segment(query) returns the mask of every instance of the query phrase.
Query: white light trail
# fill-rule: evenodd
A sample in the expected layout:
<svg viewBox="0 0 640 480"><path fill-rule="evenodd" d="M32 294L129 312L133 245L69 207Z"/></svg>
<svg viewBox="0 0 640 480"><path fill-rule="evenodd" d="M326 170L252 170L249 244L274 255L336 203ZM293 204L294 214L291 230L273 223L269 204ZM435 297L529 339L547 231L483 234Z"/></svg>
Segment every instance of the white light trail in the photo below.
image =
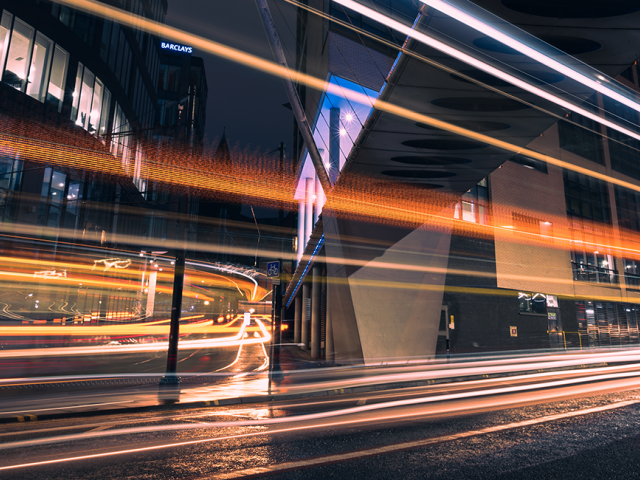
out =
<svg viewBox="0 0 640 480"><path fill-rule="evenodd" d="M415 39L424 44L486 72L511 84L569 110L573 111L631 137L640 140L640 135L630 130L571 103L492 66L436 39L364 6L352 0L333 0L336 2L361 14ZM636 104L636 109L640 109L640 105Z"/></svg>
<svg viewBox="0 0 640 480"><path fill-rule="evenodd" d="M591 371L596 374L583 377L561 380L551 380L541 383L529 383L522 385L492 388L448 394L399 400L315 413L265 419L219 422L204 422L196 424L175 424L125 428L116 430L96 431L11 442L0 444L0 450L6 450L81 440L100 437L137 434L144 433L166 431L189 430L207 428L218 428L252 426L263 426L305 422L341 416L345 416L402 407L408 407L446 401L464 400L489 396L510 394L537 390L554 389L558 387L593 383L585 388L590 391L602 391L602 381L607 380L637 379L640 375L640 371L603 374L597 374L598 368ZM280 430L262 432L268 434L284 431L300 430L360 423L380 422L381 420L418 417L422 413L410 412L412 413L365 417L353 420L346 420L324 425L306 425ZM208 441L208 438L159 446L127 450L119 453L125 453L192 444ZM0 471L10 469L38 465L46 462L36 462L34 463L0 467ZM512 377L512 381L529 378L527 375ZM237 436L224 437L220 439L236 438L251 435L242 434ZM93 456L70 458L65 460L75 460L85 458L96 458ZM97 454L97 456L107 456L117 454L117 452ZM556 375L566 374L571 372L552 372Z"/></svg>
<svg viewBox="0 0 640 480"><path fill-rule="evenodd" d="M597 81L529 46L513 37L473 16L456 6L444 0L419 0L426 4L470 27L525 55L554 70L633 109L640 112L640 104L602 84L601 81L608 81L601 72L596 75Z"/></svg>

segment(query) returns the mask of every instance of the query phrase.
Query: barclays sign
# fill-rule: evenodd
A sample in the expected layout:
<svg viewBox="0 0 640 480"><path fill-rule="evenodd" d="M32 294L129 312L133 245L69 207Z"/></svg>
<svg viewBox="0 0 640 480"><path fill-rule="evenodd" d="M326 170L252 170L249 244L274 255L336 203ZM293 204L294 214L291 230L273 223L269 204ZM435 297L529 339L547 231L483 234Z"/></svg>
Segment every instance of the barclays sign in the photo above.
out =
<svg viewBox="0 0 640 480"><path fill-rule="evenodd" d="M178 53L182 53L191 54L193 51L193 47L184 45L175 44L167 42L161 42L160 46L162 50L167 50L172 51Z"/></svg>

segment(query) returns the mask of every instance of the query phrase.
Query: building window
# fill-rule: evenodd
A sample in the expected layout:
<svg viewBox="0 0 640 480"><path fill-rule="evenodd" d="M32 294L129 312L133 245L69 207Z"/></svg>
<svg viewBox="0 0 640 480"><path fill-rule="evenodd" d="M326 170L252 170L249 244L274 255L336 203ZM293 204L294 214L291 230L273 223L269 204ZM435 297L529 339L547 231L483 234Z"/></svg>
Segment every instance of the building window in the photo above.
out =
<svg viewBox="0 0 640 480"><path fill-rule="evenodd" d="M0 21L0 72L4 67L9 44L11 33L11 28L13 19L13 15L5 11L2 12L2 17Z"/></svg>
<svg viewBox="0 0 640 480"><path fill-rule="evenodd" d="M571 171L565 170L563 172L567 212L569 215L605 223L611 223L608 189L607 185L603 182L594 178Z"/></svg>
<svg viewBox="0 0 640 480"><path fill-rule="evenodd" d="M454 216L455 219L481 224L488 224L488 183L486 177L470 190L462 196L461 200L459 200L455 207Z"/></svg>
<svg viewBox="0 0 640 480"><path fill-rule="evenodd" d="M520 313L528 314L547 315L547 296L540 293L520 292L518 293L519 309Z"/></svg>
<svg viewBox="0 0 640 480"><path fill-rule="evenodd" d="M66 174L53 170L49 167L45 168L41 192L41 200L38 215L38 224L47 227L56 228L60 226L63 199L65 191L66 181Z"/></svg>
<svg viewBox="0 0 640 480"><path fill-rule="evenodd" d="M108 102L105 109L105 94L110 102L110 96L104 87L103 82L99 79L88 69L79 62L77 72L71 118L76 117L75 121L76 125L80 126L92 134L96 136L105 134L106 124L109 114Z"/></svg>
<svg viewBox="0 0 640 480"><path fill-rule="evenodd" d="M619 172L636 179L640 179L640 141L637 140L608 127L607 130L609 138L608 142L612 169ZM638 112L608 97L603 97L605 117L613 121L629 128L633 130L637 130L638 120Z"/></svg>
<svg viewBox="0 0 640 480"><path fill-rule="evenodd" d="M32 54L32 59L29 71L27 88L26 93L39 101L44 102L47 88L47 81L49 74L50 61L52 52L53 42L39 33L37 33Z"/></svg>
<svg viewBox="0 0 640 480"><path fill-rule="evenodd" d="M640 288L640 261L635 260L623 259L624 268L625 282L627 287L632 288Z"/></svg>
<svg viewBox="0 0 640 480"><path fill-rule="evenodd" d="M30 56L34 33L34 29L16 17L11 36L5 70L2 78L3 82L8 84L17 89L24 92L27 81L28 66L30 63Z"/></svg>
<svg viewBox="0 0 640 480"><path fill-rule="evenodd" d="M574 281L579 281L595 283L618 284L618 272L616 268L615 258L609 254L597 251L591 252L577 250L571 252L572 261L573 277Z"/></svg>
<svg viewBox="0 0 640 480"><path fill-rule="evenodd" d="M180 88L181 69L179 66L165 65L160 65L159 69L158 78L158 89L160 90L174 92L179 92Z"/></svg>
<svg viewBox="0 0 640 480"><path fill-rule="evenodd" d="M637 304L631 304L589 301L577 301L576 306L576 312L579 332L581 337L581 344L582 348L591 347L615 346L639 343L639 334L638 327L640 312Z"/></svg>
<svg viewBox="0 0 640 480"><path fill-rule="evenodd" d="M64 98L64 87L66 78L68 63L68 53L58 46L56 46L54 52L51 68L51 72L46 100L50 104L56 106L60 113Z"/></svg>
<svg viewBox="0 0 640 480"><path fill-rule="evenodd" d="M527 168L538 171L544 173L548 173L547 163L542 161L521 155L517 154L510 158L509 160L513 162L521 165Z"/></svg>
<svg viewBox="0 0 640 480"><path fill-rule="evenodd" d="M14 222L16 215L17 197L21 187L23 165L22 161L7 157L0 157L0 220L6 222Z"/></svg>
<svg viewBox="0 0 640 480"><path fill-rule="evenodd" d="M615 196L617 209L618 221L620 227L626 229L640 232L640 193L621 187L615 185Z"/></svg>
<svg viewBox="0 0 640 480"><path fill-rule="evenodd" d="M598 134L600 128L599 124L592 120L576 113L572 112L568 117L568 121L563 120L558 123L559 133L560 147L574 154L602 165L605 165L602 136Z"/></svg>

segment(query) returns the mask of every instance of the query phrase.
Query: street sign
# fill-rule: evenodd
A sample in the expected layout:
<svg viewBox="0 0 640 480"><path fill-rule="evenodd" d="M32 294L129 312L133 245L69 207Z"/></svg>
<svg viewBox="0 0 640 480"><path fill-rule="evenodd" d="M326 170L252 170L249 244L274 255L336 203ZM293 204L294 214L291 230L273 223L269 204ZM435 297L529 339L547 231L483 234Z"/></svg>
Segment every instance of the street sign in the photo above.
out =
<svg viewBox="0 0 640 480"><path fill-rule="evenodd" d="M267 265L267 277L279 277L280 273L280 263L279 261L276 261L272 262L268 262Z"/></svg>

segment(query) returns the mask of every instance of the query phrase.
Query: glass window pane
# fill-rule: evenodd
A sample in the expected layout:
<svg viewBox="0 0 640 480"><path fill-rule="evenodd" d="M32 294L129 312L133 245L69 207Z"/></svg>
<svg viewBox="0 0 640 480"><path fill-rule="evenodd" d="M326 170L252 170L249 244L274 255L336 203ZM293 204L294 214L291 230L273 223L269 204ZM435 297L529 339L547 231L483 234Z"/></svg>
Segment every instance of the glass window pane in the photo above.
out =
<svg viewBox="0 0 640 480"><path fill-rule="evenodd" d="M65 187L66 175L60 172L54 171L52 176L50 194L49 199L54 203L61 203L64 192Z"/></svg>
<svg viewBox="0 0 640 480"><path fill-rule="evenodd" d="M102 110L100 122L99 127L99 135L104 136L107 132L107 123L109 118L110 108L110 102L111 102L109 89L104 89L103 97Z"/></svg>
<svg viewBox="0 0 640 480"><path fill-rule="evenodd" d="M100 122L101 113L102 107L102 102L103 86L102 82L98 79L96 79L93 93L93 97L90 114L89 118L88 131L93 134L98 134L98 129Z"/></svg>
<svg viewBox="0 0 640 480"><path fill-rule="evenodd" d="M79 62L77 69L76 80L74 90L72 95L73 99L71 117L72 120L76 120L78 112L78 107L80 98L80 94L82 82L82 77L84 68L82 63Z"/></svg>
<svg viewBox="0 0 640 480"><path fill-rule="evenodd" d="M9 12L3 11L2 16L0 23L0 68L1 70L4 66L7 52L7 48L9 44L9 40L11 32L11 25L13 17Z"/></svg>
<svg viewBox="0 0 640 480"><path fill-rule="evenodd" d="M8 84L19 90L24 91L26 85L27 73L27 67L33 39L34 29L20 20L16 18L11 38L5 71L3 75L3 82Z"/></svg>
<svg viewBox="0 0 640 480"><path fill-rule="evenodd" d="M86 67L84 71L78 111L78 117L76 121L76 124L88 130L88 120L90 113L91 105L93 96L93 92L95 76Z"/></svg>
<svg viewBox="0 0 640 480"><path fill-rule="evenodd" d="M60 112L62 106L64 95L64 87L66 79L68 56L67 52L62 49L58 46L56 46L54 53L46 102L56 106Z"/></svg>
<svg viewBox="0 0 640 480"><path fill-rule="evenodd" d="M36 37L35 43L32 54L32 59L28 77L27 94L36 99L43 102L45 98L46 84L48 77L52 47L52 42L46 37L38 33Z"/></svg>

